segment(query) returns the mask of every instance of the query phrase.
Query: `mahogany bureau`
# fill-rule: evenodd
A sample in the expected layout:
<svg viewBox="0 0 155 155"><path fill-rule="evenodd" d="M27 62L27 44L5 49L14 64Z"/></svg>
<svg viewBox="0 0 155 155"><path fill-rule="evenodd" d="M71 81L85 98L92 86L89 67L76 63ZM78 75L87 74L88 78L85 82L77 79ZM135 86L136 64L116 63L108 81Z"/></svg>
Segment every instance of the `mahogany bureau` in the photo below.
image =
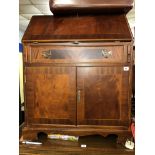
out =
<svg viewBox="0 0 155 155"><path fill-rule="evenodd" d="M112 134L118 135L118 142L124 140L130 136L131 132L129 127L130 123L131 103L132 66L133 55L132 48L133 42L129 26L125 14L116 14L114 15L102 15L60 16L33 16L24 35L22 40L24 47L24 52L23 56L24 62L24 78L25 100L25 126L23 130L23 138L28 140L31 139L37 139L37 135L41 132L48 134L55 133L81 136L95 134L99 134L105 136Z"/></svg>

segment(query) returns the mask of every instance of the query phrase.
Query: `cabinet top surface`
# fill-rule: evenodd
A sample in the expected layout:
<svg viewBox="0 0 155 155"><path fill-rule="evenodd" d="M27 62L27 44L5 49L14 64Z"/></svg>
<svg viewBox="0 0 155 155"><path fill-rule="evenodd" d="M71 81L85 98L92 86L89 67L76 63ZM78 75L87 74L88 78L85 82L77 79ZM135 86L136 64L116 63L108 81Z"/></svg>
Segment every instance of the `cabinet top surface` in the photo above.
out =
<svg viewBox="0 0 155 155"><path fill-rule="evenodd" d="M124 14L119 14L121 15L98 15L90 16L92 15L82 16L33 16L27 28L23 37L22 42L56 42L77 41L131 41L132 39L132 35L126 18Z"/></svg>
<svg viewBox="0 0 155 155"><path fill-rule="evenodd" d="M70 0L66 1L62 0L50 0L49 2L50 8L53 14L74 14L78 13L82 14L93 13L105 13L110 14L111 12L115 13L122 12L126 13L132 8L133 4L133 0Z"/></svg>

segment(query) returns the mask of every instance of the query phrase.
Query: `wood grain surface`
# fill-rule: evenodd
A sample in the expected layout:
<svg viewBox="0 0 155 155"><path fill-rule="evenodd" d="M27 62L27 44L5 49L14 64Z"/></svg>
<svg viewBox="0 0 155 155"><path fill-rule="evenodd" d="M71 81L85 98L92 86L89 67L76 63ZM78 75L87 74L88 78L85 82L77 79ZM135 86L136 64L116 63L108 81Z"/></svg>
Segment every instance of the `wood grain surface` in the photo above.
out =
<svg viewBox="0 0 155 155"><path fill-rule="evenodd" d="M93 14L106 14L119 13L126 13L132 8L133 4L133 0L72 0L65 2L67 1L61 0L50 0L50 8L52 12L55 15L73 14Z"/></svg>
<svg viewBox="0 0 155 155"><path fill-rule="evenodd" d="M129 72L125 72L122 67L78 67L77 70L77 89L80 90L81 95L81 99L79 103L77 103L78 124L87 124L92 125L90 124L99 125L119 125L125 121L129 120L129 115L126 115L130 113L130 112L128 100L128 96L129 76ZM129 125L129 121L128 123L125 125Z"/></svg>
<svg viewBox="0 0 155 155"><path fill-rule="evenodd" d="M71 63L94 62L117 63L127 63L127 49L122 45L112 46L90 47L85 47L79 46L81 47L73 46L68 47L64 46L56 46L38 45L34 45L30 47L29 46L28 54L27 58L29 63ZM110 52L109 56L105 57L104 53L102 52Z"/></svg>
<svg viewBox="0 0 155 155"><path fill-rule="evenodd" d="M93 41L95 40L100 41L98 40L105 41L131 41L132 39L132 35L128 25L127 20L124 14L120 14L118 15L112 14L114 15L99 15L93 16L89 15L85 16L69 16L65 17L59 16L60 17L50 16L33 16L23 37L22 42L55 42L74 41Z"/></svg>
<svg viewBox="0 0 155 155"><path fill-rule="evenodd" d="M105 155L134 155L136 151L127 149L122 145L116 143L116 136L112 135L109 136L105 138L98 135L93 135L95 136L90 136L80 137L78 141L73 141L53 140L49 140L51 139L45 140L39 140L43 143L41 146L31 145L20 144L19 147L19 154L22 155ZM85 144L86 146L86 148L80 148L81 144Z"/></svg>
<svg viewBox="0 0 155 155"><path fill-rule="evenodd" d="M26 70L26 107L27 119L28 123L45 123L49 124L51 123L56 124L54 123L63 124L74 124L75 126L76 112L76 85L75 68L73 67L27 67Z"/></svg>

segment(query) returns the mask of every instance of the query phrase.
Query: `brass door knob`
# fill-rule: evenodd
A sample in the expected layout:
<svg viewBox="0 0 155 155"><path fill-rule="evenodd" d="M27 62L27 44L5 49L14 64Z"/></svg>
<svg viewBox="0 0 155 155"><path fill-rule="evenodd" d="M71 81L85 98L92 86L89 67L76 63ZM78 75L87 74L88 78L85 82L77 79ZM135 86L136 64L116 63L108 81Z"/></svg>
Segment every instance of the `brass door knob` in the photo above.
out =
<svg viewBox="0 0 155 155"><path fill-rule="evenodd" d="M77 92L77 103L80 103L81 97L81 91L79 89Z"/></svg>

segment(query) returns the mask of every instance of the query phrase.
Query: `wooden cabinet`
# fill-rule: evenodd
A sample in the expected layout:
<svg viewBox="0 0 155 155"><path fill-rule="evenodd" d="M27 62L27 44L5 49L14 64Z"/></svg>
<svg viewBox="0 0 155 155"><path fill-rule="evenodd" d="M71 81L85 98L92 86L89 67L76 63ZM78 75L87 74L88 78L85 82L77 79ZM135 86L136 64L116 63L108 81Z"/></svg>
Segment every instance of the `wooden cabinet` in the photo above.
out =
<svg viewBox="0 0 155 155"><path fill-rule="evenodd" d="M56 17L53 19L45 17L32 18L23 38L24 48L24 75L25 97L25 126L23 130L23 139L36 139L39 132L43 132L47 134L55 133L81 136L93 134L99 134L105 136L112 134L118 135L118 140L126 138L131 134L129 126L130 124L131 103L132 63L132 37L128 30L128 25L123 23L126 21L124 16L116 16L112 21L120 24L124 29L118 29L118 34L111 36L111 40L109 40L109 36L116 31L111 28L107 28L110 23L109 18L99 25L98 20L94 21L94 17L88 17L89 22L93 21L94 27L93 34L90 35L85 29L87 24L84 20L86 17L80 17L81 22L81 30L77 30L79 33L71 31L64 35L65 32L64 25L58 25L62 18ZM69 25L68 18L64 17L64 23ZM45 31L44 26L46 25L50 25L52 26ZM77 23L78 17L73 19L73 24ZM104 35L99 37L97 32L94 31L99 31ZM101 27L108 29L103 34ZM104 15L102 19L107 19ZM95 19L99 19L98 15ZM53 26L57 23L57 27ZM50 34L52 30L54 34ZM36 24L40 22L40 25ZM124 30L121 34L120 32Z"/></svg>

